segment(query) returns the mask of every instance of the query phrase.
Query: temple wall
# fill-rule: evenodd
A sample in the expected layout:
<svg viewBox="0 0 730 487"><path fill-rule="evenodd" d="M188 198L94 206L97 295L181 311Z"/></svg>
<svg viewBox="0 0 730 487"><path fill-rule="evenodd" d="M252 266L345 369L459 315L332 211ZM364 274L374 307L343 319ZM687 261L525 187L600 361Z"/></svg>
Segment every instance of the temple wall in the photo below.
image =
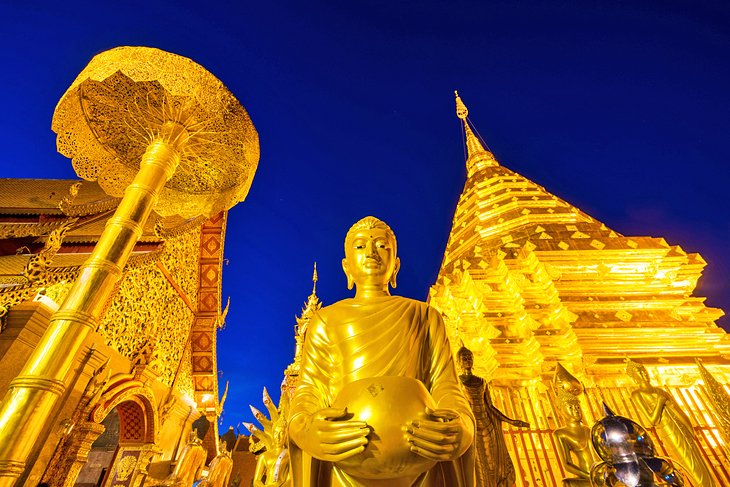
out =
<svg viewBox="0 0 730 487"><path fill-rule="evenodd" d="M21 479L21 484L36 485L48 476L47 469L54 465L61 477L68 475L68 462L74 457L91 455L90 460L101 465L120 454L116 446L110 451L88 451L91 445L103 428L89 430L88 424L101 423L109 411L131 401L139 405L141 418L136 418L140 428L139 439L124 448L141 452L154 446L154 453L150 458L157 468L153 470L162 478L168 474L172 459L183 445L191 424L198 416L191 398L177 391L170 397L170 388L161 382L154 370L134 367L129 359L107 345L99 334L91 332L85 341L81 352L67 381L67 390L55 408L55 412L28 462L32 466ZM19 373L48 325L53 310L46 304L37 301L22 303L12 308L7 318L7 327L0 335L0 394L6 394L9 384ZM96 400L98 404L88 404L94 385L102 387ZM79 473L85 462L75 462L75 475ZM168 403L169 407L160 418L161 405ZM100 467L85 474L94 476L101 471ZM104 366L108 359L107 369L96 375ZM64 485L61 478L52 485ZM94 484L89 478L77 480ZM79 447L86 440L88 445Z"/></svg>

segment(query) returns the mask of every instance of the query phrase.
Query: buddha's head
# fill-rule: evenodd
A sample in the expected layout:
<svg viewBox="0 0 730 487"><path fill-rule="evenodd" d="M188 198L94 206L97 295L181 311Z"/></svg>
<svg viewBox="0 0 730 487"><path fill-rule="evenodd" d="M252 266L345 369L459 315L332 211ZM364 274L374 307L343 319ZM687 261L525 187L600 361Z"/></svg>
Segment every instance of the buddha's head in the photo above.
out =
<svg viewBox="0 0 730 487"><path fill-rule="evenodd" d="M457 358L459 366L466 374L470 374L473 367L473 363L474 359L473 354L469 349L462 345L460 349L457 352Z"/></svg>
<svg viewBox="0 0 730 487"><path fill-rule="evenodd" d="M627 365L626 370L628 375L634 380L637 385L642 386L646 386L650 385L650 377L648 372L646 368L641 364L632 360L627 359Z"/></svg>
<svg viewBox="0 0 730 487"><path fill-rule="evenodd" d="M567 421L578 423L582 422L583 416L579 398L569 392L560 389L557 394L557 402L560 412Z"/></svg>
<svg viewBox="0 0 730 487"><path fill-rule="evenodd" d="M400 267L400 261L396 254L397 246L395 235L388 225L374 217L368 216L355 223L349 230L345 239L345 257L342 261L342 266L348 281L348 289L352 289L353 285L357 285L358 293L362 291L388 294L388 283L395 289L396 285L396 276Z"/></svg>
<svg viewBox="0 0 730 487"><path fill-rule="evenodd" d="M285 418L281 417L273 426L273 443L277 451L285 448L288 440L287 429L287 423Z"/></svg>
<svg viewBox="0 0 730 487"><path fill-rule="evenodd" d="M234 449L237 438L237 436L233 429L232 425L225 434L220 437L220 447L222 445L221 452L230 453Z"/></svg>

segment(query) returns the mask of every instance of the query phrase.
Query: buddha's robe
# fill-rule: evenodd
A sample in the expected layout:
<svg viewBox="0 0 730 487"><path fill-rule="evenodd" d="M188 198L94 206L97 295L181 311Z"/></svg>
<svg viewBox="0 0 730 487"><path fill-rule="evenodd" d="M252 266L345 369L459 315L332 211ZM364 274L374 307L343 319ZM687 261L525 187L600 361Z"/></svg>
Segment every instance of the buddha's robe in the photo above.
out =
<svg viewBox="0 0 730 487"><path fill-rule="evenodd" d="M290 408L290 422L299 415L310 415L323 408L329 407L345 385L360 379L385 376L403 376L420 380L431 394L439 408L449 408L458 411L463 421L474 423L474 418L457 376L444 324L438 312L423 302L396 296L384 296L365 300L346 299L320 310L310 321L303 349L299 382ZM369 480L355 479L331 464L314 459L291 443L293 486L342 487L381 486L453 487L474 486L474 466L471 448L455 462L439 462L430 470L414 479L392 480Z"/></svg>
<svg viewBox="0 0 730 487"><path fill-rule="evenodd" d="M233 462L230 454L226 453L220 453L210 462L208 477L200 483L198 487L228 487L233 466Z"/></svg>
<svg viewBox="0 0 730 487"><path fill-rule="evenodd" d="M656 408L657 402L663 399L665 402L658 422L652 425L656 428L657 434L665 446L669 446L673 451L669 457L684 467L697 487L716 487L717 485L705 463L701 452L696 442L692 425L689 419L669 393L657 387L647 386L632 392L632 398L641 408L647 417L651 417L652 411Z"/></svg>
<svg viewBox="0 0 730 487"><path fill-rule="evenodd" d="M191 441L186 445L181 453L173 473L159 485L169 487L188 486L192 484L201 477L205 464L207 453L205 449L199 442Z"/></svg>
<svg viewBox="0 0 730 487"><path fill-rule="evenodd" d="M476 487L511 487L515 484L516 476L515 470L507 448L501 423L511 420L492 405L488 384L482 378L472 375L463 377L462 384L467 392L476 420L476 428L474 440Z"/></svg>

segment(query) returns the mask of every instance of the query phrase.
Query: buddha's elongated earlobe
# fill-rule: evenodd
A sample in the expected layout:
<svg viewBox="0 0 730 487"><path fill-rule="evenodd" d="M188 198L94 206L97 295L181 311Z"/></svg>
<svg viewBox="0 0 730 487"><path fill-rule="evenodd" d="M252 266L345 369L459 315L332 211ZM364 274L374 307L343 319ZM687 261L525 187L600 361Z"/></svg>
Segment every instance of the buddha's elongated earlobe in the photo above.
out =
<svg viewBox="0 0 730 487"><path fill-rule="evenodd" d="M390 287L391 286L394 290L397 286L397 282L396 280L400 267L400 259L396 257L396 261L393 272L389 280Z"/></svg>
<svg viewBox="0 0 730 487"><path fill-rule="evenodd" d="M349 267L348 266L347 261L344 257L342 260L342 268L344 273L345 273L347 280L347 286L348 290L352 290L354 286L354 280L349 271Z"/></svg>

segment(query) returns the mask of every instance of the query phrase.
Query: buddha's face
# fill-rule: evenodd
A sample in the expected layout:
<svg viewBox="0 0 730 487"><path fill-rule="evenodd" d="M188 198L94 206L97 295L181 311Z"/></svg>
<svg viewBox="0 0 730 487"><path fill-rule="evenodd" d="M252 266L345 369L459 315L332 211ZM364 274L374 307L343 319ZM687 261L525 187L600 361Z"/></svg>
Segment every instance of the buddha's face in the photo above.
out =
<svg viewBox="0 0 730 487"><path fill-rule="evenodd" d="M343 269L348 277L348 281L360 287L387 287L388 282L392 279L399 268L400 262L395 253L396 243L387 231L382 228L372 228L355 230L346 237L345 256L342 263Z"/></svg>
<svg viewBox="0 0 730 487"><path fill-rule="evenodd" d="M279 449L283 448L285 445L287 437L286 434L286 430L285 426L279 425L277 424L274 428L273 433L273 437L275 446Z"/></svg>
<svg viewBox="0 0 730 487"><path fill-rule="evenodd" d="M473 354L469 353L460 353L458 357L459 363L460 368L465 371L470 371L473 367Z"/></svg>
<svg viewBox="0 0 730 487"><path fill-rule="evenodd" d="M576 422L582 422L582 412L581 407L579 402L575 401L570 401L563 404L563 413L568 420L572 420Z"/></svg>

